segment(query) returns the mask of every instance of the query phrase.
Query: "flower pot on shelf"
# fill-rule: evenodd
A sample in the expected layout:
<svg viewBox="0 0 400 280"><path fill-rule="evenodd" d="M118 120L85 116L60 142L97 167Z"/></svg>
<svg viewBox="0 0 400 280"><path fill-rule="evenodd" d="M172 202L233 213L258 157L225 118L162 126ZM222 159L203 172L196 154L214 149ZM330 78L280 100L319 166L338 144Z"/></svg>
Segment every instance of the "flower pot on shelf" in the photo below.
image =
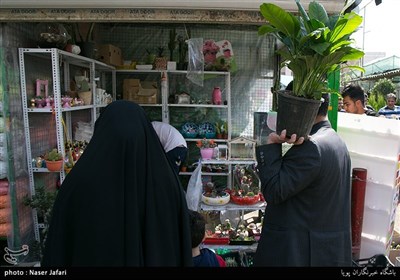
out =
<svg viewBox="0 0 400 280"><path fill-rule="evenodd" d="M64 159L62 154L58 152L59 151L55 148L45 153L44 157L46 165L46 166L49 171L58 172L62 169Z"/></svg>
<svg viewBox="0 0 400 280"><path fill-rule="evenodd" d="M208 205L212 205L214 206L219 205L223 205L227 204L230 200L230 196L229 194L225 192L221 192L220 195L216 195L214 198L210 193L203 193L202 196L202 202L203 202Z"/></svg>
<svg viewBox="0 0 400 280"><path fill-rule="evenodd" d="M214 151L214 148L204 148L200 149L201 156L203 160L208 160L212 159Z"/></svg>
<svg viewBox="0 0 400 280"><path fill-rule="evenodd" d="M56 172L60 171L63 165L63 160L53 161L46 160L46 166L49 171Z"/></svg>
<svg viewBox="0 0 400 280"><path fill-rule="evenodd" d="M235 192L231 192L230 196L230 200L234 203L240 205L250 205L255 204L260 201L260 196L259 194L250 196L242 196L236 195L236 193Z"/></svg>
<svg viewBox="0 0 400 280"><path fill-rule="evenodd" d="M86 91L82 92L78 92L78 94L79 98L83 100L84 105L91 105L92 103L92 95L91 91Z"/></svg>

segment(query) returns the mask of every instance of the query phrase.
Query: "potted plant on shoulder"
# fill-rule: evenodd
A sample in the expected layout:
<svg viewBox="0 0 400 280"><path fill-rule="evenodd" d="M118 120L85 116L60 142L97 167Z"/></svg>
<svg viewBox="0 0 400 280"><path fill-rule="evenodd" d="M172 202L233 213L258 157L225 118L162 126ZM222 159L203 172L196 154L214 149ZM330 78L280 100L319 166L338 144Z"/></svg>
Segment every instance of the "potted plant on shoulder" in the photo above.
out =
<svg viewBox="0 0 400 280"><path fill-rule="evenodd" d="M55 148L50 151L46 153L44 157L46 164L47 169L50 171L56 172L60 171L63 165L63 156L62 154L58 152L56 148Z"/></svg>
<svg viewBox="0 0 400 280"><path fill-rule="evenodd" d="M362 22L362 17L354 12L345 12L345 8L338 14L329 16L323 6L315 1L309 3L308 14L301 4L299 0L295 0L298 7L299 16L294 15L271 3L265 3L260 6L260 12L268 22L259 28L259 35L272 34L285 46L277 51L283 61L283 65L287 66L293 73L293 89L289 92L277 92L277 125L276 130L279 134L283 129L287 129L287 137L296 134L298 138L302 136L307 139L310 132L321 102L322 94L332 92L327 87L327 74L337 69L348 61L360 59L365 53L351 46L353 42L349 37L355 32ZM346 66L362 71L362 67L354 66Z"/></svg>

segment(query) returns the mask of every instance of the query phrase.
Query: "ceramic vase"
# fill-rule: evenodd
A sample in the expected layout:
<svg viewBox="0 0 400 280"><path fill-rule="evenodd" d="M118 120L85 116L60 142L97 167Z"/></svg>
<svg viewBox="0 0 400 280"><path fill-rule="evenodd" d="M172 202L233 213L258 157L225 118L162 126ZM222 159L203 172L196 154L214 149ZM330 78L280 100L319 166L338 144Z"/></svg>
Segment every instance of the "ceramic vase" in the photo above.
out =
<svg viewBox="0 0 400 280"><path fill-rule="evenodd" d="M222 95L220 87L214 87L214 89L212 95L212 101L214 105L221 105L222 103Z"/></svg>

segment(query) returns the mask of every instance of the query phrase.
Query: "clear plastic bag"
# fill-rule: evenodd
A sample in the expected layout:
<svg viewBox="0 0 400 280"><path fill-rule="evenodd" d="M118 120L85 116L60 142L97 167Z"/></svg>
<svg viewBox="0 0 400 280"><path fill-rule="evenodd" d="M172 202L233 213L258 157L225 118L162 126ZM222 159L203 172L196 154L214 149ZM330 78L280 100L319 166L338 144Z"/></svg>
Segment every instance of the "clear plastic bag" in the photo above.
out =
<svg viewBox="0 0 400 280"><path fill-rule="evenodd" d="M199 163L192 175L189 181L187 190L186 195L186 197L187 205L190 210L197 211L199 210L199 207L203 190L202 180L201 175L201 171L202 167L201 163Z"/></svg>
<svg viewBox="0 0 400 280"><path fill-rule="evenodd" d="M192 38L187 40L188 46L188 57L189 55L187 78L194 83L200 86L203 86L204 76L204 57L202 49L203 49L203 38Z"/></svg>

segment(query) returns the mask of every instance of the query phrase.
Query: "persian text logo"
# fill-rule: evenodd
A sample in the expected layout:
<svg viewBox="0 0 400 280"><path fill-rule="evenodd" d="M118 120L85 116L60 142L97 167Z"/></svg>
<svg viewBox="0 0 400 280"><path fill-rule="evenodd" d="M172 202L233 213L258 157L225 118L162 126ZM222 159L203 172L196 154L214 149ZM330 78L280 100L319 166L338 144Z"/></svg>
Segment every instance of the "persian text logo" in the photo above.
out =
<svg viewBox="0 0 400 280"><path fill-rule="evenodd" d="M5 252L6 252L3 257L6 262L13 265L17 264L17 258L14 257L22 255L26 256L29 252L29 246L27 245L22 245L22 248L19 250L12 250L7 247L4 248Z"/></svg>

